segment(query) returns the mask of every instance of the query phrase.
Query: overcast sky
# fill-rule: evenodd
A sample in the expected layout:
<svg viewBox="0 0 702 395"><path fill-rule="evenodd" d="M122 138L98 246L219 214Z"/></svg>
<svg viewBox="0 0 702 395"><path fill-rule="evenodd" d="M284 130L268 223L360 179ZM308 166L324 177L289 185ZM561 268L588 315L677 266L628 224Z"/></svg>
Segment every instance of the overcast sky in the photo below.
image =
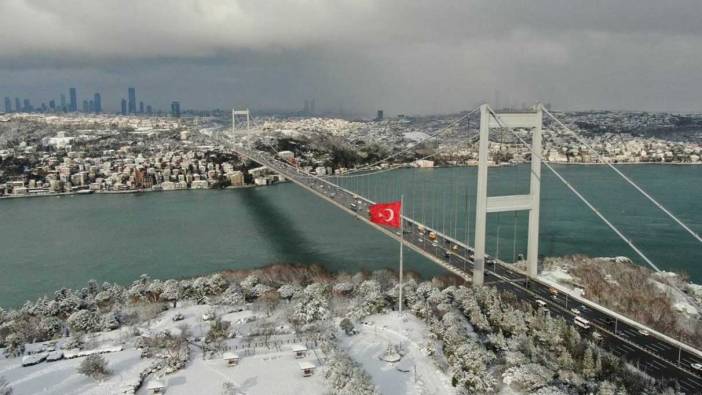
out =
<svg viewBox="0 0 702 395"><path fill-rule="evenodd" d="M561 1L430 0L0 0L0 96L29 97L35 105L56 97L71 86L78 87L79 99L100 90L106 108L115 111L128 86L136 86L138 99L165 109L172 100L180 100L185 108L248 106L254 110L301 109L305 99L315 98L318 110L343 110L367 115L382 107L388 114L449 112L472 108L477 102L499 100L501 105L545 101L560 109L621 109L702 111L702 0Z"/></svg>

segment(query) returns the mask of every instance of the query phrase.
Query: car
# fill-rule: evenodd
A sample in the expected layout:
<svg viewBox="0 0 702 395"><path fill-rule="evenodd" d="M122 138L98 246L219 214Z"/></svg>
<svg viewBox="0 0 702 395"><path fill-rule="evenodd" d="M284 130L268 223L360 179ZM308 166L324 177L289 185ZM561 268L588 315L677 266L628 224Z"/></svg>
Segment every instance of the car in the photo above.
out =
<svg viewBox="0 0 702 395"><path fill-rule="evenodd" d="M639 334L641 334L643 336L648 336L651 334L648 331L648 330L642 328L638 330Z"/></svg>
<svg viewBox="0 0 702 395"><path fill-rule="evenodd" d="M602 335L598 332L596 331L595 330L592 334L593 339L598 340L602 339Z"/></svg>
<svg viewBox="0 0 702 395"><path fill-rule="evenodd" d="M692 368L699 371L700 370L702 370L702 364L700 363L691 363L691 368Z"/></svg>
<svg viewBox="0 0 702 395"><path fill-rule="evenodd" d="M543 308L548 304L546 302L540 299L536 299L535 303L540 307Z"/></svg>
<svg viewBox="0 0 702 395"><path fill-rule="evenodd" d="M576 315L580 315L581 313L581 311L576 307L570 309L571 312Z"/></svg>
<svg viewBox="0 0 702 395"><path fill-rule="evenodd" d="M438 247L438 243L434 242L433 241L431 245L434 247Z"/></svg>

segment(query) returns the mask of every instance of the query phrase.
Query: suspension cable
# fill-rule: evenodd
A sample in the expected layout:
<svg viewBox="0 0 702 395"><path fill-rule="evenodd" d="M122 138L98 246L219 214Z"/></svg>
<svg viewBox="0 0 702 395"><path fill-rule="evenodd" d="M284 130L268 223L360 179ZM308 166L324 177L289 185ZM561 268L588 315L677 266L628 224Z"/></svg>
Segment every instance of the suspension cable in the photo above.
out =
<svg viewBox="0 0 702 395"><path fill-rule="evenodd" d="M677 217L637 184L618 169L608 160L604 158L601 154L588 144L576 133L569 128L546 109L542 110L559 125L564 129L576 137L579 141L582 144L591 151L605 163L610 168L625 180L656 206L685 230L694 238L698 241L702 243L702 237L690 228Z"/></svg>
<svg viewBox="0 0 702 395"><path fill-rule="evenodd" d="M528 147L532 155L539 157L544 165L573 193L587 206L624 241L651 267L658 272L662 271L642 252L642 251L613 224L576 189L558 172L546 161L544 159L542 153L535 151L532 145L528 144L522 137L515 133L510 129L513 135L524 145ZM489 112L501 127L505 127L498 115L488 107Z"/></svg>

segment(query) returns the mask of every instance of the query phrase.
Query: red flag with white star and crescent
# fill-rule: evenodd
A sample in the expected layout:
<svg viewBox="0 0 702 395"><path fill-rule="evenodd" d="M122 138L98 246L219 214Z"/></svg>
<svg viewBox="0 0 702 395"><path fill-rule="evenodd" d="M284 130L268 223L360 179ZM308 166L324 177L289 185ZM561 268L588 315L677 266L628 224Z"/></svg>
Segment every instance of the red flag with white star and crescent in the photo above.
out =
<svg viewBox="0 0 702 395"><path fill-rule="evenodd" d="M401 201L393 201L395 202L380 203L369 206L369 213L371 222L394 228L400 228L401 224Z"/></svg>

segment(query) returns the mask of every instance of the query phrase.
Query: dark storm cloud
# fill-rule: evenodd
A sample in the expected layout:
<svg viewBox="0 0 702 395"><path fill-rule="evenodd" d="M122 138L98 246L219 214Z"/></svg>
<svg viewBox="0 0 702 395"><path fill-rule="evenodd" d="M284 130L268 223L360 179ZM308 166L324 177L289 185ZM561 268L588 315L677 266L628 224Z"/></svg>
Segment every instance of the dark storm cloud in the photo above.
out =
<svg viewBox="0 0 702 395"><path fill-rule="evenodd" d="M17 95L30 91L38 98L75 84L83 91L104 90L115 106L127 85L137 85L139 92L161 106L177 98L194 107L227 107L238 104L261 108L297 108L304 98L315 97L320 108L369 112L381 107L390 112L442 112L464 109L482 100L493 100L496 90L503 104L545 100L563 108L625 108L697 110L700 106L702 51L701 1L516 1L300 0L292 1L264 0L148 0L0 0L0 94Z"/></svg>

